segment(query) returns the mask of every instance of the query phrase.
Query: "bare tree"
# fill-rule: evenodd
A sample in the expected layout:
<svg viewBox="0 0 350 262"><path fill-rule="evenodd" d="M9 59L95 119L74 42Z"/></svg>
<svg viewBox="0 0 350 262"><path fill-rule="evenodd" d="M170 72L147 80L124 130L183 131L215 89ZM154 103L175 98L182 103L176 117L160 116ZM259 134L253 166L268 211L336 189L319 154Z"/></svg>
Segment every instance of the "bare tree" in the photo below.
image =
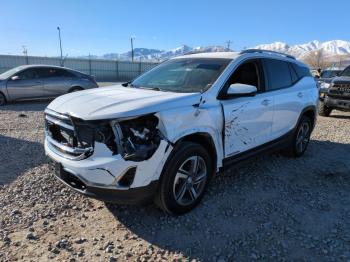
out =
<svg viewBox="0 0 350 262"><path fill-rule="evenodd" d="M334 59L335 61L335 63L337 67L342 68L343 68L348 65L350 60L350 56L348 55L339 55Z"/></svg>
<svg viewBox="0 0 350 262"><path fill-rule="evenodd" d="M314 69L318 69L319 68L324 69L332 65L332 61L328 58L326 57L323 49L318 49L318 50L310 52L303 58L303 61L307 64L312 68Z"/></svg>

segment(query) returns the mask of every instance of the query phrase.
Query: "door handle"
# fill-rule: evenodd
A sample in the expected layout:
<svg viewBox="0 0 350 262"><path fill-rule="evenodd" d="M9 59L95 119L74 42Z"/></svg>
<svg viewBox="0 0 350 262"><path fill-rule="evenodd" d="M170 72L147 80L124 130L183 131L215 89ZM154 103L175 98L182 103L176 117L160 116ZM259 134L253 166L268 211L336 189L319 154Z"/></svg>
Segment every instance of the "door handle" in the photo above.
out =
<svg viewBox="0 0 350 262"><path fill-rule="evenodd" d="M268 99L266 99L262 101L261 104L265 106L268 106L269 105L271 101Z"/></svg>
<svg viewBox="0 0 350 262"><path fill-rule="evenodd" d="M296 95L300 98L304 97L303 96L303 93L301 92L300 92Z"/></svg>

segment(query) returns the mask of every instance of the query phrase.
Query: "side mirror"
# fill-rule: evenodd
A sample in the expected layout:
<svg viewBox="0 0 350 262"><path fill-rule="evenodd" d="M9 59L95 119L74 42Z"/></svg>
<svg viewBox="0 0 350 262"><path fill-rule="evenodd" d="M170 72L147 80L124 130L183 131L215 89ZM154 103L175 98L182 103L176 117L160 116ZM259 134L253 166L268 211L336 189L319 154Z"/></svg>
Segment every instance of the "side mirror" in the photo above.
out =
<svg viewBox="0 0 350 262"><path fill-rule="evenodd" d="M17 75L13 76L12 75L11 80L14 81L19 80L21 78Z"/></svg>
<svg viewBox="0 0 350 262"><path fill-rule="evenodd" d="M256 86L243 84L237 83L230 85L227 91L227 96L229 97L248 96L253 96L256 94L257 90Z"/></svg>

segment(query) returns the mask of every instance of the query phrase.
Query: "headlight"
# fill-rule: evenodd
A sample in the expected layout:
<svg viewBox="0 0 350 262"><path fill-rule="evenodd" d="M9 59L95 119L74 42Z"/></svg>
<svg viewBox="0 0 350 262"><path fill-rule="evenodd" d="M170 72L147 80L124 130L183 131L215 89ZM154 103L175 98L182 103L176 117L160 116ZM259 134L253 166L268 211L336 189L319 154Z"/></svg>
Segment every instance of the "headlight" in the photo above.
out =
<svg viewBox="0 0 350 262"><path fill-rule="evenodd" d="M332 85L329 83L322 82L324 83L321 83L320 87L323 88L329 89L328 88Z"/></svg>

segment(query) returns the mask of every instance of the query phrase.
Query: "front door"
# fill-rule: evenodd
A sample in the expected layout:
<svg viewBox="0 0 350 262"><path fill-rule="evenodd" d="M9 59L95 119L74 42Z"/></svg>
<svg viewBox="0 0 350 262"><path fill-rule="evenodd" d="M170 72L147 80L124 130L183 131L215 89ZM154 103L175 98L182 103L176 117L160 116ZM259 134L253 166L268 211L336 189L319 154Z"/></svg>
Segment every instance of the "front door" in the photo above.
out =
<svg viewBox="0 0 350 262"><path fill-rule="evenodd" d="M232 84L237 83L252 85L257 87L258 91L256 95L252 97L238 97L229 99L225 99L221 101L223 108L225 120L224 135L225 157L229 157L241 153L270 141L273 115L273 111L274 101L273 96L265 92L264 82L264 75L261 67L260 60L249 60L251 61L244 62L235 70L228 81L225 85L225 88Z"/></svg>
<svg viewBox="0 0 350 262"><path fill-rule="evenodd" d="M9 95L12 100L23 99L35 98L39 98L43 96L43 82L40 78L36 68L30 68L20 72L8 79L7 84L7 90Z"/></svg>

